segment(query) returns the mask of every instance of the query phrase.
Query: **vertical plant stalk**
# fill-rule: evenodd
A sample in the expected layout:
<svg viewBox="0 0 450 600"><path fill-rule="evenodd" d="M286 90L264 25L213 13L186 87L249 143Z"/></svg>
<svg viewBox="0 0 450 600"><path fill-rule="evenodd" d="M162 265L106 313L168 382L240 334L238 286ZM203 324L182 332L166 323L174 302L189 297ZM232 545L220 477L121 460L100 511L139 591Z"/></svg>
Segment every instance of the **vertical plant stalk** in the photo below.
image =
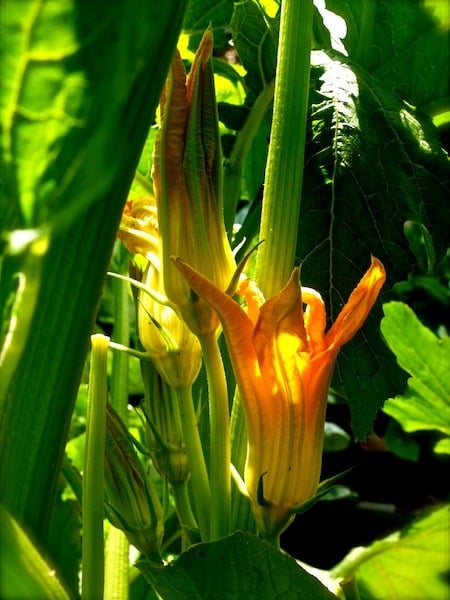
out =
<svg viewBox="0 0 450 600"><path fill-rule="evenodd" d="M223 190L224 198L223 202L224 210L225 226L228 233L232 230L237 207L240 196L242 172L245 160L260 125L273 98L274 92L274 81L270 81L263 89L253 104L249 114L242 128L239 132L230 156L225 162L223 175L224 181Z"/></svg>
<svg viewBox="0 0 450 600"><path fill-rule="evenodd" d="M91 337L92 344L87 417L85 451L83 475L82 520L83 529L82 544L82 600L97 600L103 598L104 576L104 533L103 529L104 507L104 464L107 388L107 354L109 342L109 338L101 334L96 334Z"/></svg>
<svg viewBox="0 0 450 600"><path fill-rule="evenodd" d="M283 0L281 7L280 32L274 98L273 118L266 173L261 222L260 239L265 241L258 249L255 278L266 298L273 296L285 285L289 278L294 264L303 177L310 71L310 58L313 16L313 0Z"/></svg>
<svg viewBox="0 0 450 600"><path fill-rule="evenodd" d="M236 388L233 403L230 426L231 448L231 462L241 476L244 472L247 448L247 433L242 404L239 396L239 392ZM252 532L256 532L256 527L249 499L243 496L240 490L235 485L232 490L232 530L240 530Z"/></svg>
<svg viewBox="0 0 450 600"><path fill-rule="evenodd" d="M104 583L105 597L112 600L127 600L129 596L129 543L124 533L120 530L111 526L107 536L106 547L105 584ZM114 352L112 358L111 389L110 401L112 406L120 417L126 426L127 423L128 387L128 366L129 356L124 352ZM123 281L114 279L111 283L113 291L114 313L114 327L112 337L114 342L125 346L129 345L130 330L128 306L128 285Z"/></svg>
<svg viewBox="0 0 450 600"><path fill-rule="evenodd" d="M192 395L192 386L188 386L173 389L179 403L183 433L191 476L191 482L193 491L196 513L202 541L208 541L209 537L211 500L211 494L207 470L198 428L197 416L194 407Z"/></svg>
<svg viewBox="0 0 450 600"><path fill-rule="evenodd" d="M227 383L221 355L215 330L199 336L202 348L208 383L209 399L210 438L210 475L211 497L210 511L211 515L210 530L210 540L213 541L229 534L231 530L231 478L230 463L231 459L230 442L229 411Z"/></svg>

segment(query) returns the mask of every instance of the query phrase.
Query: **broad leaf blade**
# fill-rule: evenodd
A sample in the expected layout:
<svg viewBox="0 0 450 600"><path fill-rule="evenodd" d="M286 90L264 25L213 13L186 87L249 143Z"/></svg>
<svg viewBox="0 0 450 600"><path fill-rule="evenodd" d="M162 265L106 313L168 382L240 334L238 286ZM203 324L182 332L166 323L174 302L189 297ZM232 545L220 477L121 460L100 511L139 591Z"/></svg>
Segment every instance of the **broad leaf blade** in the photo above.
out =
<svg viewBox="0 0 450 600"><path fill-rule="evenodd" d="M386 89L397 91L412 104L430 112L444 103L448 104L449 93L447 72L450 58L448 15L448 5L440 0L376 0L372 24L369 26L372 38L366 68L384 82ZM363 26L365 5L370 5L359 0L327 0L328 7L344 18L347 24L347 35L343 42L352 60L358 60L360 45L366 42L361 38Z"/></svg>
<svg viewBox="0 0 450 600"><path fill-rule="evenodd" d="M425 512L400 531L374 543L366 548L358 548L352 551L332 572L335 577L347 578L355 576L362 600L388 599L393 600L409 600L413 598L429 598L435 600L446 600L448 596L448 537L449 507L445 506Z"/></svg>
<svg viewBox="0 0 450 600"><path fill-rule="evenodd" d="M69 597L49 565L45 561L20 527L4 508L0 505L0 529L2 533L2 555L0 563L0 593L2 598L20 598L24 600L34 600L38 598L45 598L51 600L68 600Z"/></svg>
<svg viewBox="0 0 450 600"><path fill-rule="evenodd" d="M382 410L398 421L406 432L422 430L438 430L450 437L450 340L449 336L439 339L423 325L408 306L399 302L391 302L383 306L385 316L381 323L381 330L389 346L396 356L399 365L413 377L408 380L408 387L405 393L387 401Z"/></svg>
<svg viewBox="0 0 450 600"><path fill-rule="evenodd" d="M233 32L233 39L241 61L247 72L245 79L248 88L256 97L261 91L275 76L279 23L279 17L269 17L258 3L251 0L236 1L231 25Z"/></svg>
<svg viewBox="0 0 450 600"><path fill-rule="evenodd" d="M245 598L249 600L271 600L275 598L296 598L301 590L301 596L310 600L330 600L336 597L323 586L320 582L297 565L291 557L278 551L270 544L248 533L237 532L217 542L199 544L193 547L184 554L173 564L167 567L162 567L148 562L140 561L138 567L157 592L166 600L208 600L217 596L219 590L222 598Z"/></svg>
<svg viewBox="0 0 450 600"><path fill-rule="evenodd" d="M317 91L312 98L312 138L308 143L297 252L302 265L302 284L318 289L323 294L332 322L368 265L371 253L382 261L387 271L386 293L397 280L406 279L411 268L412 258L403 230L404 221L410 219L423 223L434 238L438 259L444 254L446 236L450 226L448 203L450 169L448 159L441 147L436 132L427 118L422 118L384 89L379 82L364 71L336 56L313 52L313 78ZM405 376L398 368L379 335L380 306L376 305L361 332L340 351L333 385L349 399L356 438L363 438L370 430L375 413L385 399L404 387Z"/></svg>

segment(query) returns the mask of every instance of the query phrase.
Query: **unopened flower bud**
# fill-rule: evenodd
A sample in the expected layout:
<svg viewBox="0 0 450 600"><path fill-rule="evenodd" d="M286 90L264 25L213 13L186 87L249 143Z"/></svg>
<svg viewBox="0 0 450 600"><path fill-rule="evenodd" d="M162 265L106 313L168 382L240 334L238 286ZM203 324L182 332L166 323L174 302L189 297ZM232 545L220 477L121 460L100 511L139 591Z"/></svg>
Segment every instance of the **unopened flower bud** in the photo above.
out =
<svg viewBox="0 0 450 600"><path fill-rule="evenodd" d="M146 556L158 553L163 535L163 513L159 499L134 449L127 431L119 417L108 404L106 427L105 462L105 502L107 515L112 524L123 531L130 543Z"/></svg>

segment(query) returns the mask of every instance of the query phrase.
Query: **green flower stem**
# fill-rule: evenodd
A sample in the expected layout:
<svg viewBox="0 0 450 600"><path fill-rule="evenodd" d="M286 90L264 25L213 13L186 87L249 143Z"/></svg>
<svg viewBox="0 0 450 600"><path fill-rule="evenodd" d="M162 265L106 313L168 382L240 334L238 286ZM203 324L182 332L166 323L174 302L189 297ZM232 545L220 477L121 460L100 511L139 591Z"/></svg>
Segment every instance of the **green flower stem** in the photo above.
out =
<svg viewBox="0 0 450 600"><path fill-rule="evenodd" d="M187 386L172 389L176 395L181 409L180 411L183 434L188 459L196 511L201 537L203 541L208 541L209 537L209 521L211 493L206 465L198 427L197 416L194 407L191 386ZM184 525L191 526L188 522L183 522Z"/></svg>
<svg viewBox="0 0 450 600"><path fill-rule="evenodd" d="M121 530L111 527L107 537L105 552L107 557L105 572L105 597L117 600L127 600L129 596L129 544L125 535ZM127 423L128 389L128 366L129 356L123 352L114 352L112 358L111 388L110 401L112 406L125 424ZM115 342L128 346L130 337L128 285L123 280L115 279L111 282L113 292L114 314L114 327L112 337Z"/></svg>
<svg viewBox="0 0 450 600"><path fill-rule="evenodd" d="M186 536L190 543L195 543L196 539L191 539L191 531L195 531L199 528L194 514L192 510L191 503L188 491L188 481L179 481L171 484L175 505L176 512L180 523L186 534Z"/></svg>
<svg viewBox="0 0 450 600"><path fill-rule="evenodd" d="M199 336L202 348L205 367L208 381L209 400L210 436L211 441L210 448L210 473L211 499L210 512L211 516L210 533L210 540L213 541L229 534L231 530L231 490L230 451L229 410L227 387L227 383L221 355L215 331Z"/></svg>
<svg viewBox="0 0 450 600"><path fill-rule="evenodd" d="M247 436L246 425L238 390L236 388L231 416L230 430L231 444L231 462L241 475L244 471L247 449ZM256 527L248 497L244 497L240 490L234 485L232 491L232 530L240 530L252 532L256 532Z"/></svg>
<svg viewBox="0 0 450 600"><path fill-rule="evenodd" d="M242 171L245 159L264 116L273 98L274 92L274 80L265 86L253 104L249 114L243 126L238 135L231 154L224 164L224 183L223 188L224 192L224 216L226 229L229 233L232 228L240 195Z"/></svg>
<svg viewBox="0 0 450 600"><path fill-rule="evenodd" d="M126 424L127 420L128 392L128 376L129 356L124 352L114 352L112 358L111 389L111 404L124 423ZM112 335L113 341L124 346L129 346L130 334L128 284L120 279L114 279L111 283L113 291L114 313L114 327Z"/></svg>
<svg viewBox="0 0 450 600"><path fill-rule="evenodd" d="M283 287L288 280L294 265L303 175L310 75L310 57L313 16L313 0L284 0L281 4L280 34L278 49L278 59L275 85L273 119L266 173L261 222L260 239L265 241L258 249L255 278L266 298L271 297Z"/></svg>
<svg viewBox="0 0 450 600"><path fill-rule="evenodd" d="M96 334L91 337L92 346L88 402L83 480L82 514L83 520L82 555L82 600L97 600L103 598L104 578L104 536L103 527L104 505L104 464L107 388L107 355L109 338L101 334Z"/></svg>

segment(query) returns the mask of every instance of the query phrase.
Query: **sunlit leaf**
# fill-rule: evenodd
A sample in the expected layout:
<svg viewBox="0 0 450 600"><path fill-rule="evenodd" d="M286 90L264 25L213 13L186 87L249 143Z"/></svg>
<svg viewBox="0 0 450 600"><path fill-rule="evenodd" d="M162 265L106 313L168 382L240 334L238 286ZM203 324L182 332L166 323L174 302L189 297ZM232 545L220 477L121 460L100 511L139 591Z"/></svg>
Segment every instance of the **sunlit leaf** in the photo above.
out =
<svg viewBox="0 0 450 600"><path fill-rule="evenodd" d="M367 64L363 66L382 80L386 88L397 91L412 104L431 111L446 103L448 108L448 78L443 74L447 72L450 58L448 4L440 0L378 0L374 3L357 0L327 0L327 7L343 17L347 23L347 35L343 42L351 59L358 61L361 46L366 41L362 36L363 21L368 18L371 38ZM374 6L373 18L365 12L370 5Z"/></svg>
<svg viewBox="0 0 450 600"><path fill-rule="evenodd" d="M391 302L383 306L385 315L381 323L381 330L389 346L396 356L399 364L412 376L408 381L408 386L405 393L387 401L382 410L398 421L406 432L425 430L438 430L450 438L450 337L439 338L423 325L408 306L399 302ZM441 449L446 447L441 444Z"/></svg>
<svg viewBox="0 0 450 600"><path fill-rule="evenodd" d="M2 533L2 542L0 566L0 594L2 598L9 599L19 598L23 600L35 600L39 598L45 598L49 600L68 600L68 595L61 584L56 573L45 561L24 532L3 506L0 506L0 529Z"/></svg>
<svg viewBox="0 0 450 600"><path fill-rule="evenodd" d="M438 261L444 255L446 234L450 229L448 202L450 170L448 160L430 120L420 115L386 91L379 81L339 57L332 58L321 52L313 52L312 80L317 91L312 93L311 138L308 143L297 253L302 265L302 284L319 289L330 309L331 321L335 319L342 305L367 266L372 253L382 261L387 271L386 293L396 281L406 279L411 269L412 256L403 230L405 220L410 219L424 224L433 239ZM342 349L337 364L333 385L348 398L352 412L352 422L356 436L361 439L370 431L375 413L385 399L403 389L405 379L379 335L380 306L376 305L360 334Z"/></svg>
<svg viewBox="0 0 450 600"><path fill-rule="evenodd" d="M446 506L426 511L401 530L365 548L355 548L332 572L334 576L345 578L356 576L356 580L362 600L409 600L421 598L427 598L435 600L447 600L449 591L448 582L449 567L448 560L448 537L449 507Z"/></svg>

